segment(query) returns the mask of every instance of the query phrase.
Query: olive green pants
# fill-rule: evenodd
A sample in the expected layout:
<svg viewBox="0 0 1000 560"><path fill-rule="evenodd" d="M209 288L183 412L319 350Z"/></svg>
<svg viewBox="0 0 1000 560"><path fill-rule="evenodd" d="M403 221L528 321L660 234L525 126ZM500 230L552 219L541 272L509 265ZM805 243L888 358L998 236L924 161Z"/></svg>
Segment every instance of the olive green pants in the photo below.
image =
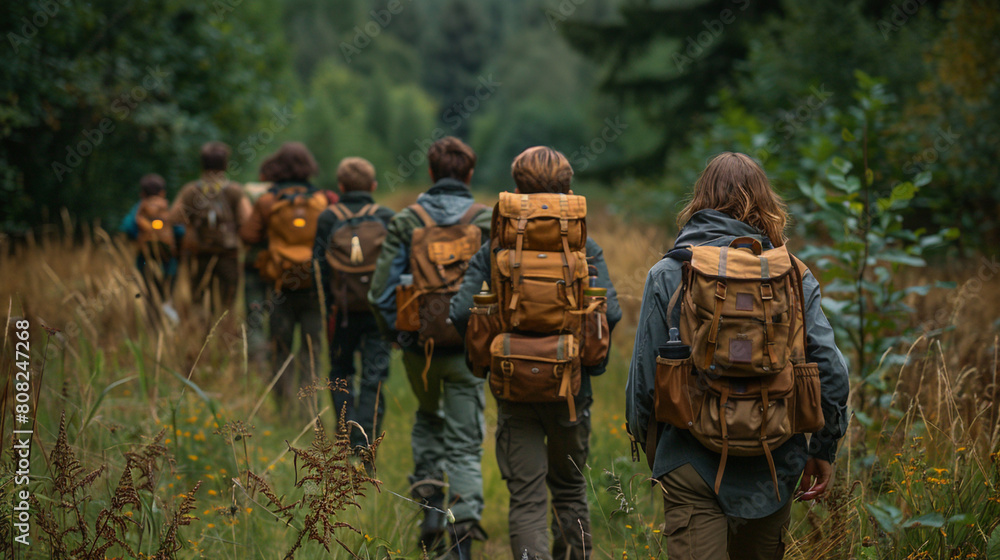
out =
<svg viewBox="0 0 1000 560"><path fill-rule="evenodd" d="M499 469L510 493L509 522L510 541L514 559L544 560L561 559L583 560L590 557L591 540L586 480L583 473L588 456L591 425L589 408L592 401L588 398L577 401L577 420L570 421L567 403L523 403L498 400L498 422L496 434L496 452ZM547 522L548 498L551 493L553 543L550 550Z"/></svg>
<svg viewBox="0 0 1000 560"><path fill-rule="evenodd" d="M783 557L785 546L781 538L788 525L792 500L774 514L760 519L747 519L728 516L722 511L714 492L690 464L685 464L664 476L659 481L664 496L665 518L663 533L669 560L778 560Z"/></svg>
<svg viewBox="0 0 1000 560"><path fill-rule="evenodd" d="M407 376L418 402L418 407L411 435L415 473L411 477L412 485L424 480L443 480L443 475L447 475L448 495L445 505L452 510L456 523L480 520L484 504L481 462L485 426L484 411L485 405L484 380L474 376L466 364L464 354L434 353L425 386L422 376L425 363L424 354L403 351L403 363Z"/></svg>

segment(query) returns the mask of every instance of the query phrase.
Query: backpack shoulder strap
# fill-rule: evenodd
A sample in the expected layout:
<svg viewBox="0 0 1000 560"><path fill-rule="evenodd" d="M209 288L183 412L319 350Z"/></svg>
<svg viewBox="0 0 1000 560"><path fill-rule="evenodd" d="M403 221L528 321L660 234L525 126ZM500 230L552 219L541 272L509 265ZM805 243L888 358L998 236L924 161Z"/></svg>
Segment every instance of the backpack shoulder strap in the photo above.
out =
<svg viewBox="0 0 1000 560"><path fill-rule="evenodd" d="M370 203L363 208L359 211L359 215L373 217L381 207L375 203Z"/></svg>
<svg viewBox="0 0 1000 560"><path fill-rule="evenodd" d="M802 326L803 352L807 351L808 345L806 312L804 292L804 278L805 272L809 270L804 263L795 257L785 245L785 248L793 265L793 269L796 279L797 286L796 288L800 303L802 315Z"/></svg>
<svg viewBox="0 0 1000 560"><path fill-rule="evenodd" d="M437 225L437 224L423 206L418 203L414 203L407 207L411 210L420 218L424 225L424 227L433 227Z"/></svg>
<svg viewBox="0 0 1000 560"><path fill-rule="evenodd" d="M458 223L464 225L471 224L480 213L488 208L487 206L479 203L473 203L462 216Z"/></svg>
<svg viewBox="0 0 1000 560"><path fill-rule="evenodd" d="M351 218L355 216L343 203L339 203L334 205L329 206L329 208L334 215L341 221L346 221Z"/></svg>

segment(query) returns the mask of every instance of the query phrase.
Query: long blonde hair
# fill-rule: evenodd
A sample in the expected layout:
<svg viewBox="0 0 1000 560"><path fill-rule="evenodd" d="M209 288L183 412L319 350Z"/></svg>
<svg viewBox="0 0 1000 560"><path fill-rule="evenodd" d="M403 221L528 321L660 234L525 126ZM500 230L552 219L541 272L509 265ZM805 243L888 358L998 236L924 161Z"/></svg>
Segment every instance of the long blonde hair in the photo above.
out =
<svg viewBox="0 0 1000 560"><path fill-rule="evenodd" d="M697 211L708 209L715 209L752 226L765 233L775 247L785 243L784 232L788 217L785 202L773 189L766 175L759 165L748 156L741 153L725 152L713 157L696 181L691 199L678 215L677 222L679 228L683 227Z"/></svg>

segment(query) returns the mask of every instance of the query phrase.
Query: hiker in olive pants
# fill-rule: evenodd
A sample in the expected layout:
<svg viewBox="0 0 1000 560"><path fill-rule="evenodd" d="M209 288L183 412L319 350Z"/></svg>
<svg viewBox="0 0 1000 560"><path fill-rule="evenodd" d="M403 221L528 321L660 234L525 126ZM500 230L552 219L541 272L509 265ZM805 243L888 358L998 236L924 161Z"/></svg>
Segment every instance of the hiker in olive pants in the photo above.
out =
<svg viewBox="0 0 1000 560"><path fill-rule="evenodd" d="M561 403L521 403L498 400L498 415L496 435L496 450L498 466L510 492L510 507L509 528L512 551L546 551L550 549L546 523L548 512L546 490L550 491L554 514L552 520L552 558L567 558L567 552L572 551L568 558L583 558L583 550L590 550L589 511L586 492L586 480L582 472L587 460L591 427L590 408L593 399L577 400L578 419L570 422L568 407ZM528 558L544 557L532 555Z"/></svg>
<svg viewBox="0 0 1000 560"><path fill-rule="evenodd" d="M451 509L457 520L478 519L484 506L480 465L482 453L482 443L485 431L484 410L485 406L484 381L471 374L461 354L435 356L428 374L426 389L421 374L424 364L424 355L404 351L403 362L410 384L418 403L411 441L415 465L411 483L419 491L422 482L443 480L444 471L448 473L448 485L451 502L440 509Z"/></svg>
<svg viewBox="0 0 1000 560"><path fill-rule="evenodd" d="M393 217L372 278L368 297L383 335L401 345L404 368L419 404L412 431L414 471L411 477L411 494L423 507L424 519L420 526L419 543L430 552L443 552L450 537L453 554L462 560L471 558L472 540L487 540L479 523L484 505L481 468L482 444L484 436L484 381L473 376L465 363L464 347L437 347L420 344L418 332L396 330L397 311L396 288L404 283L403 275L412 276L411 253L415 230L428 224L421 212L442 228L465 222L480 230L478 244L488 240L491 214L487 209L477 209L469 187L476 160L475 152L456 137L444 137L433 144L428 151L429 170L435 185L417 198L416 206L404 208ZM445 513L449 508L455 518L447 523Z"/></svg>

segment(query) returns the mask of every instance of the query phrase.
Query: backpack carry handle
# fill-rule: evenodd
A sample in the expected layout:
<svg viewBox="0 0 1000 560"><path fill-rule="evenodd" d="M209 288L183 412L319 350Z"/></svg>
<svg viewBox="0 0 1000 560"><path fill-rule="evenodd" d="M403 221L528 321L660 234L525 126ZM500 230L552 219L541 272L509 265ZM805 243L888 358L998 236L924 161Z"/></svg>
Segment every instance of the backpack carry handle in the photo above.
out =
<svg viewBox="0 0 1000 560"><path fill-rule="evenodd" d="M762 254L763 250L763 246L760 240L750 237L738 237L730 243L729 247L734 248L749 248L752 253L758 256Z"/></svg>

